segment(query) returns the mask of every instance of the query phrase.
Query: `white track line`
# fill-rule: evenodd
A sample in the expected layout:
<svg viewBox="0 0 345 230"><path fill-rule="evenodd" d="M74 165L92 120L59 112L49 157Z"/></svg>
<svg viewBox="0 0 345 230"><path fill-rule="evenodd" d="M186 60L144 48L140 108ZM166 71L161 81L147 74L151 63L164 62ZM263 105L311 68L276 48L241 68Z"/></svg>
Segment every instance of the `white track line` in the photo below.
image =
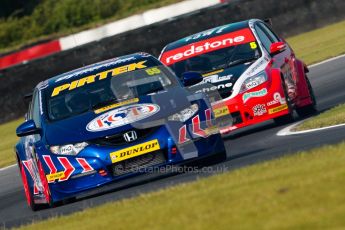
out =
<svg viewBox="0 0 345 230"><path fill-rule="evenodd" d="M3 171L4 171L11 168L16 166L16 164L15 164L2 168L0 168L0 172Z"/></svg>
<svg viewBox="0 0 345 230"><path fill-rule="evenodd" d="M341 58L345 57L345 54L331 58L325 60L318 63L313 64L308 66L310 68L311 68L327 63Z"/></svg>
<svg viewBox="0 0 345 230"><path fill-rule="evenodd" d="M304 134L319 131L325 130L329 129L334 128L345 126L345 123L331 126L327 126L327 127L311 129L307 130L299 131L291 131L292 129L303 122L305 122L305 120L303 121L297 122L281 130L277 133L277 136L286 136L291 135Z"/></svg>
<svg viewBox="0 0 345 230"><path fill-rule="evenodd" d="M304 121L297 122L281 130L277 133L277 136L286 136L291 135L304 134L312 132L325 130L327 129L334 128L338 127L345 126L345 124L341 124L330 126L325 127L321 128L312 129L301 131L291 131L293 128L306 121L307 120L302 120ZM323 61L309 66L307 67L311 68L327 63L345 57L345 54L342 55L338 56L337 56Z"/></svg>

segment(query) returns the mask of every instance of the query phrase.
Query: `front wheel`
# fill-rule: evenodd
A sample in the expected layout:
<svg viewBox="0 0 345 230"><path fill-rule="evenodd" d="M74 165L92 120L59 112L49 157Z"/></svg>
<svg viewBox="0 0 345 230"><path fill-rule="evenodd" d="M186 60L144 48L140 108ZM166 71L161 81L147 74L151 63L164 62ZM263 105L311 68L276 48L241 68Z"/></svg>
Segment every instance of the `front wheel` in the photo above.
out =
<svg viewBox="0 0 345 230"><path fill-rule="evenodd" d="M33 211L35 211L39 209L39 207L38 205L34 203L34 200L32 192L31 193L27 178L25 171L25 168L23 164L20 164L20 171L23 184L25 194L28 205Z"/></svg>
<svg viewBox="0 0 345 230"><path fill-rule="evenodd" d="M316 106L317 104L315 96L314 91L308 78L309 77L306 77L306 81L307 83L308 89L312 102L312 104L300 108L296 108L296 111L299 116L303 118L314 114L317 112Z"/></svg>

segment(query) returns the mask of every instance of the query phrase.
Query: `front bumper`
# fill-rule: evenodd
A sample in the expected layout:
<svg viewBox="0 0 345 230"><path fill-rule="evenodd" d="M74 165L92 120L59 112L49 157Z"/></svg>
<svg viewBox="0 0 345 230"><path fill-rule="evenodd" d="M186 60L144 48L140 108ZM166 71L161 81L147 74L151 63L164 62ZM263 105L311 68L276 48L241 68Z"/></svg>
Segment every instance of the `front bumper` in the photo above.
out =
<svg viewBox="0 0 345 230"><path fill-rule="evenodd" d="M129 147L137 146L143 143L147 143L153 140L158 140L160 148L152 152L124 160L116 163L111 157L113 153L124 147L122 146L117 147L109 146L90 145L76 156L61 156L50 154L46 154L42 155L42 161L49 180L49 186L53 200L56 201L62 200L79 195L83 192L89 190L94 189L107 184L123 180L137 175L146 173L151 168L178 164L202 157L214 154L216 152L226 151L220 134L216 134L203 138L194 138L188 142L180 146L175 144L175 142L165 127L161 127L152 135L150 135L136 143L129 145Z"/></svg>
<svg viewBox="0 0 345 230"><path fill-rule="evenodd" d="M228 99L224 99L221 105L226 108L222 108L223 113L218 116L232 116L228 119L232 121L232 125L227 125L221 126L221 133L226 134L232 131L248 126L262 122L288 114L289 110L284 95L284 91L282 87L281 81L282 80L278 79L274 81L268 81L250 90L243 93L239 94L232 98ZM215 105L213 109L222 109L216 106Z"/></svg>

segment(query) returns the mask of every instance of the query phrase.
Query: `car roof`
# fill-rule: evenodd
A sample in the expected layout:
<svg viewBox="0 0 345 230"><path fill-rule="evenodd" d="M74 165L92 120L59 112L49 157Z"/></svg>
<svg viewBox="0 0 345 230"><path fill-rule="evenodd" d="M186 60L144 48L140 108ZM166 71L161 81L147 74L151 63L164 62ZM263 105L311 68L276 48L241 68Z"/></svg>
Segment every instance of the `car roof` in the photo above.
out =
<svg viewBox="0 0 345 230"><path fill-rule="evenodd" d="M241 29L246 28L249 26L249 21L251 20L244 20L246 21L242 21L228 24L213 28L185 37L174 42L170 43L165 47L164 52L171 50L190 44L207 39L217 36L225 34L236 31ZM217 31L217 33L211 33L211 31ZM189 39L193 37L194 37L194 39ZM200 37L202 34L205 36L201 36ZM199 36L200 36L199 38L195 38L198 37Z"/></svg>
<svg viewBox="0 0 345 230"><path fill-rule="evenodd" d="M152 55L142 52L132 54L118 57L92 64L67 72L48 79L44 81L39 83L36 87L39 88L53 87L62 83L66 81L70 81L69 79L82 77L86 75L97 73L103 70L110 68L119 67L133 62L134 61L143 60L151 58L155 59ZM157 62L159 62L158 59Z"/></svg>

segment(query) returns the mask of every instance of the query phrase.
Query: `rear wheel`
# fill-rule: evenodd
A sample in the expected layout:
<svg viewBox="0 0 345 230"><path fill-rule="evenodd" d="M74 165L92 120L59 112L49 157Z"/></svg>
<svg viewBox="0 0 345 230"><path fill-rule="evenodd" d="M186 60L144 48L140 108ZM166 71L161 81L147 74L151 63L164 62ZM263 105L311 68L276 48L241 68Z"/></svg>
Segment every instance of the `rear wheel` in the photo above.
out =
<svg viewBox="0 0 345 230"><path fill-rule="evenodd" d="M282 79L282 86L284 93L284 97L285 97L288 108L289 113L285 115L275 118L274 117L274 122L279 125L286 124L292 122L294 120L293 115L293 108L291 103L291 99L289 98L284 79Z"/></svg>
<svg viewBox="0 0 345 230"><path fill-rule="evenodd" d="M315 95L312 87L308 78L309 77L306 77L306 81L307 83L308 89L312 102L312 104L305 106L301 108L296 108L296 110L297 114L301 117L304 117L312 115L316 113L317 112L316 105L317 105Z"/></svg>

